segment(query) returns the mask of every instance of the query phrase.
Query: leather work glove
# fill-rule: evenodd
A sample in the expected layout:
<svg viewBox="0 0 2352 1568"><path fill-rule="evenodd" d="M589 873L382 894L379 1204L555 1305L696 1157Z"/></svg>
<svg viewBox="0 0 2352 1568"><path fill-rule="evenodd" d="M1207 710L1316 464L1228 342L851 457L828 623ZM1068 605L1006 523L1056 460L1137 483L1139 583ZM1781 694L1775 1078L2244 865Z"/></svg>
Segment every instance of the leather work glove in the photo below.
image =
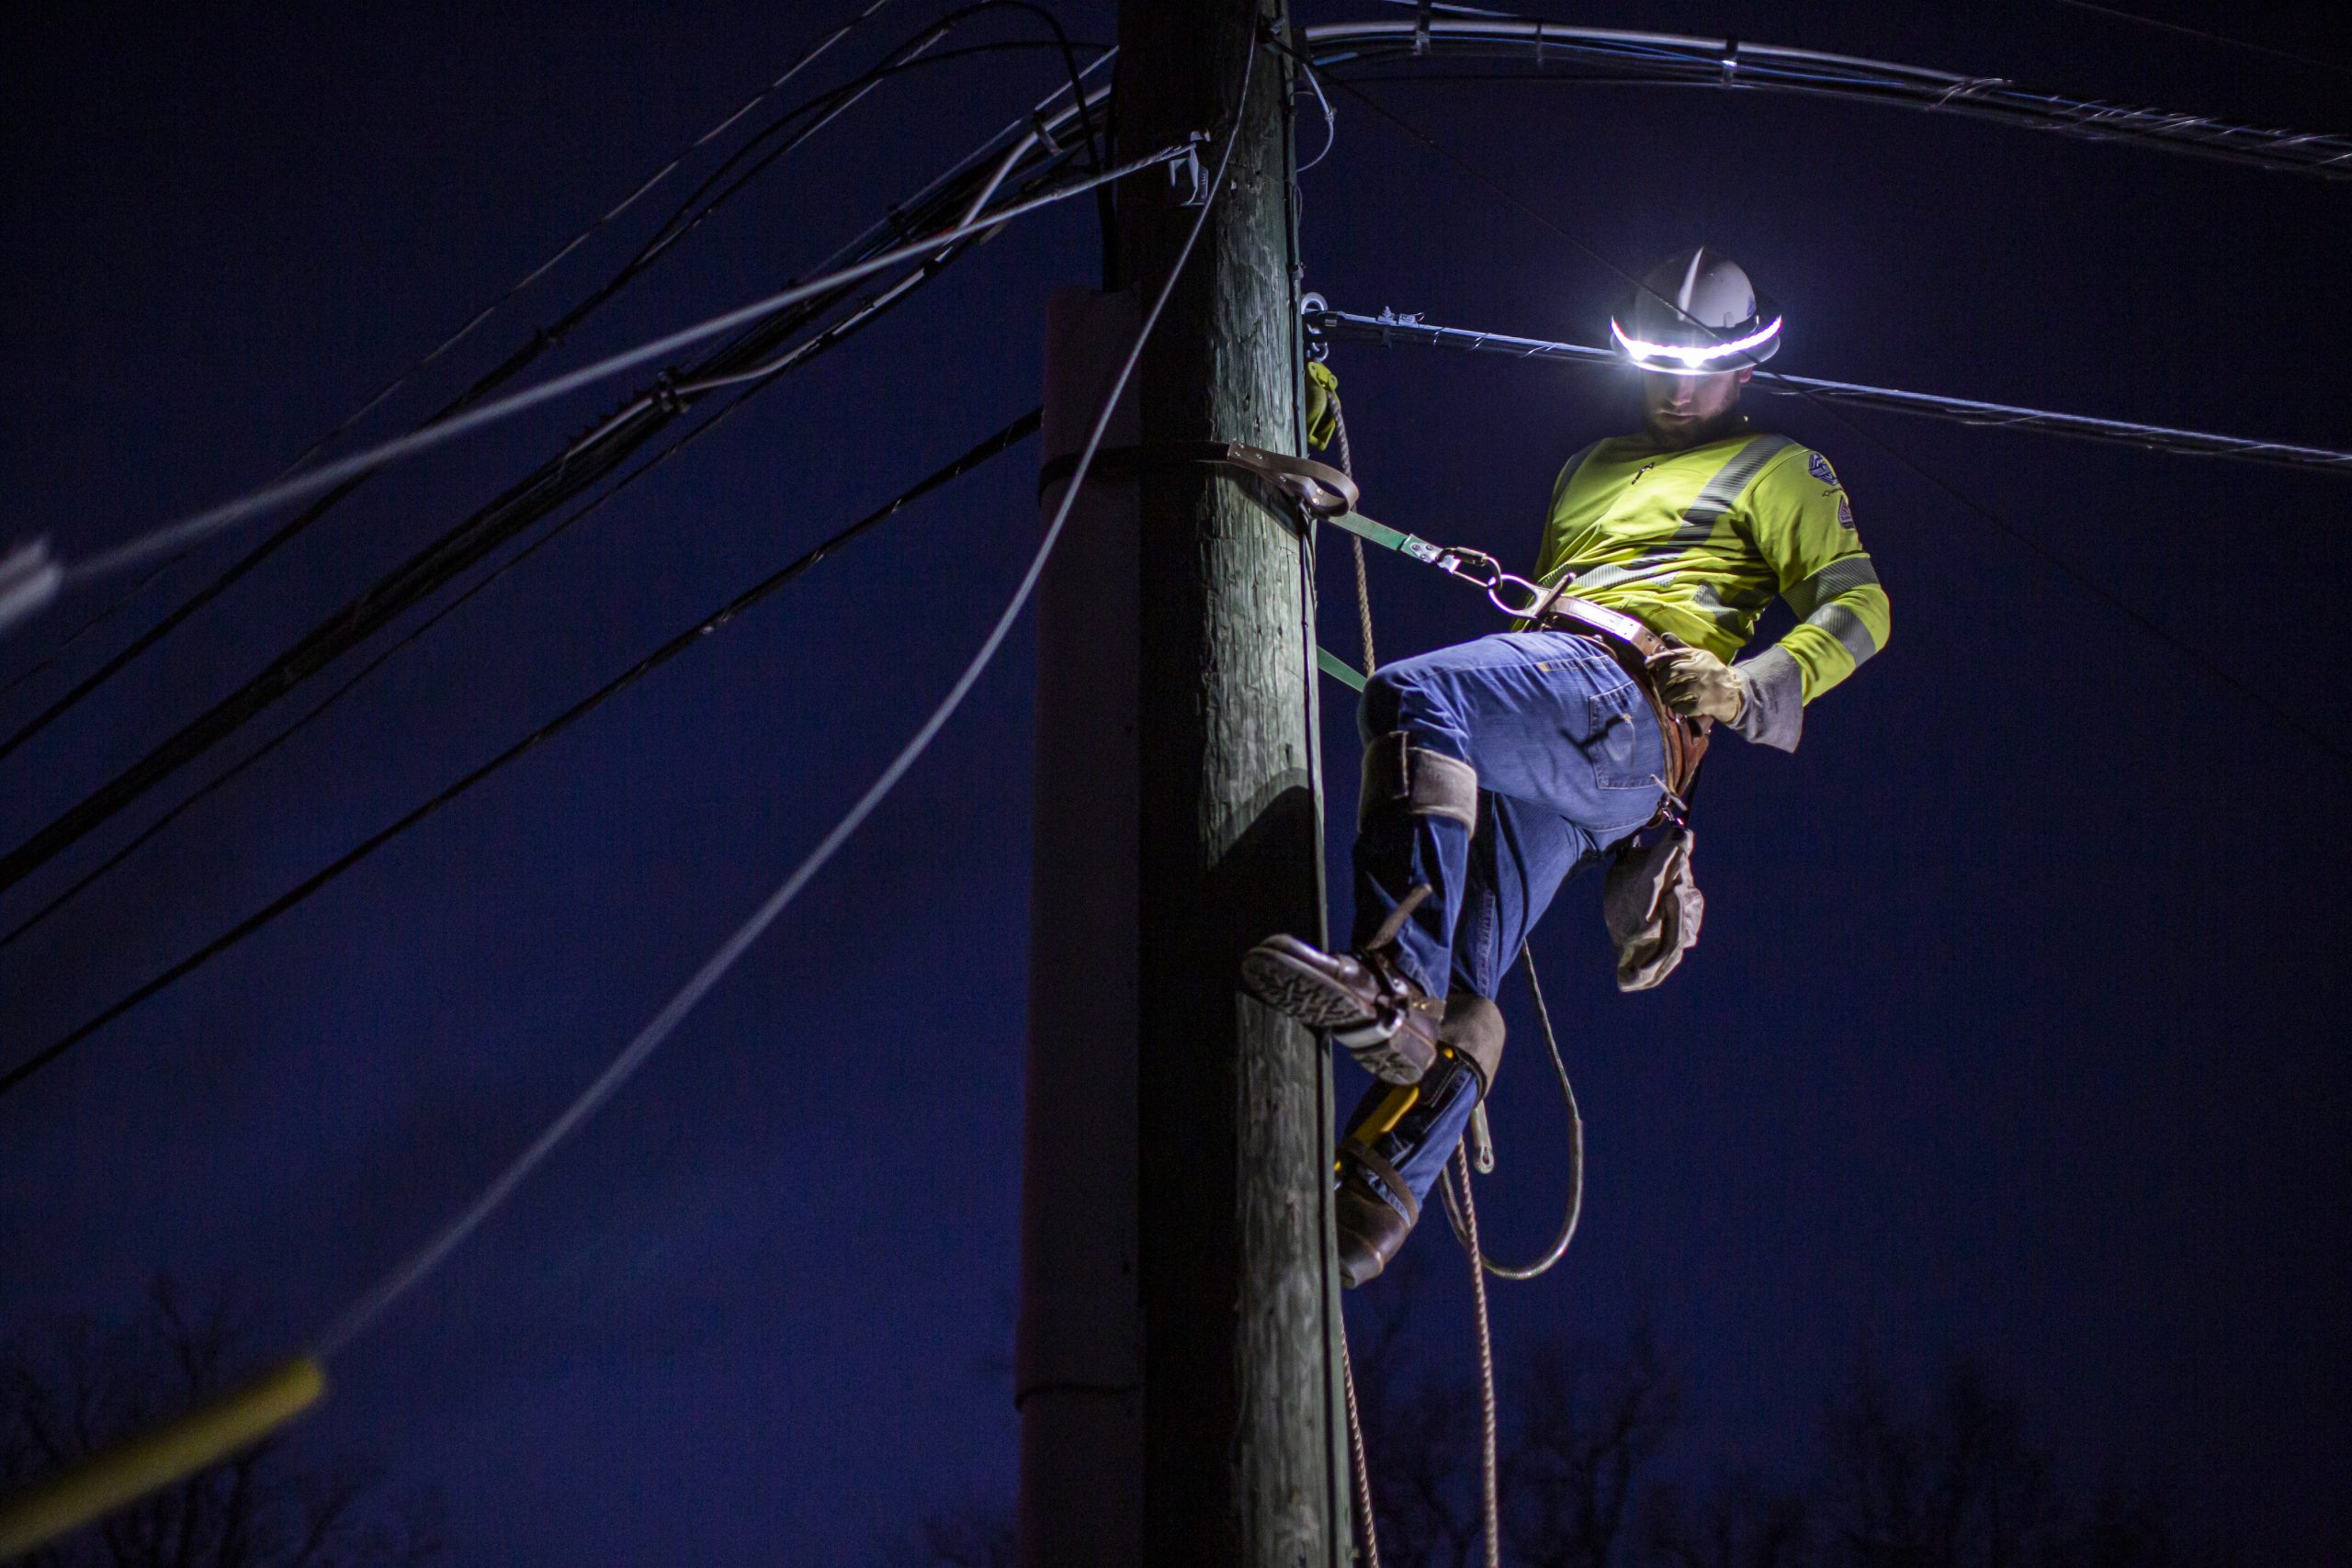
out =
<svg viewBox="0 0 2352 1568"><path fill-rule="evenodd" d="M1336 433L1338 419L1337 378L1325 363L1309 361L1306 368L1306 430L1307 441L1312 448L1321 450L1329 446Z"/></svg>
<svg viewBox="0 0 2352 1568"><path fill-rule="evenodd" d="M1651 656L1646 661L1667 705L1679 716L1707 716L1727 725L1736 722L1746 705L1745 682L1739 673L1716 656L1702 649L1686 647L1668 649Z"/></svg>
<svg viewBox="0 0 2352 1568"><path fill-rule="evenodd" d="M1604 920L1617 955L1616 982L1620 991L1632 992L1657 987L1679 964L1685 953L1698 942L1705 903L1696 883L1690 861L1696 840L1687 828L1676 828L1645 844L1636 840L1619 851L1605 874L1602 900Z"/></svg>

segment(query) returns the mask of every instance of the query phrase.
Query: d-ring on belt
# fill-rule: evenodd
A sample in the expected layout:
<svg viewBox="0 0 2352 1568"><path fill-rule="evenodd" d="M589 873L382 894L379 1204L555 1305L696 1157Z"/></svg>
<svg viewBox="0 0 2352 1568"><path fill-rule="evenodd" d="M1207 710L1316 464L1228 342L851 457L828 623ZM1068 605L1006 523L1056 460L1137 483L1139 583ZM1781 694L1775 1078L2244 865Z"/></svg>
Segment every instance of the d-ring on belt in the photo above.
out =
<svg viewBox="0 0 2352 1568"><path fill-rule="evenodd" d="M1713 720L1702 716L1678 716L1663 702L1646 660L1679 644L1653 631L1636 618L1566 592L1568 579L1550 588L1506 571L1492 555L1464 547L1442 547L1374 521L1354 510L1361 492L1353 479L1334 467L1235 441L1114 447L1099 452L1089 478L1127 479L1148 468L1198 465L1244 469L1315 517L1483 589L1491 603L1505 615L1544 627L1584 636L1605 647L1649 703L1665 744L1667 800L1660 806L1660 819L1679 817L1708 745ZM1076 453L1051 458L1040 468L1039 491L1068 480L1077 467Z"/></svg>

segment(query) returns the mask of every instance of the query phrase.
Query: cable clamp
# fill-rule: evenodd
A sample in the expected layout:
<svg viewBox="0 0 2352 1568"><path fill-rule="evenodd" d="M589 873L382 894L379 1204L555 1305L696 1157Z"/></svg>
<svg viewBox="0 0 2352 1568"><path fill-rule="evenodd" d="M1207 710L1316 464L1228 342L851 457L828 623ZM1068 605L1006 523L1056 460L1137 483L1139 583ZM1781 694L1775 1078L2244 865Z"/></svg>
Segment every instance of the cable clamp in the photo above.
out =
<svg viewBox="0 0 2352 1568"><path fill-rule="evenodd" d="M1318 292L1307 292L1302 296L1300 304L1306 356L1310 362L1320 363L1328 360L1331 345L1325 325L1325 318L1329 310L1328 300Z"/></svg>
<svg viewBox="0 0 2352 1568"><path fill-rule="evenodd" d="M1042 109L1033 110L1030 118L1034 134L1047 156L1057 156L1064 149L1052 133Z"/></svg>
<svg viewBox="0 0 2352 1568"><path fill-rule="evenodd" d="M1192 134L1181 155L1171 159L1168 164L1171 187L1182 184L1186 186L1186 194L1178 200L1181 207L1201 207L1206 203L1208 179L1200 156L1200 149L1211 140L1208 133L1196 131Z"/></svg>
<svg viewBox="0 0 2352 1568"><path fill-rule="evenodd" d="M654 408L666 416L674 417L685 412L689 401L678 388L676 371L665 368L655 377L648 398Z"/></svg>
<svg viewBox="0 0 2352 1568"><path fill-rule="evenodd" d="M1374 321L1383 328L1380 341L1384 348L1394 347L1393 333L1387 329L1397 326L1418 327L1424 324L1424 315L1420 313L1398 313L1385 305Z"/></svg>
<svg viewBox="0 0 2352 1568"><path fill-rule="evenodd" d="M1736 39L1727 39L1721 61L1721 71L1720 85L1727 88L1736 85L1736 77L1739 63L1739 42Z"/></svg>
<svg viewBox="0 0 2352 1568"><path fill-rule="evenodd" d="M1416 57L1424 56L1430 52L1432 6L1432 0L1419 0L1418 16L1414 33L1412 52Z"/></svg>

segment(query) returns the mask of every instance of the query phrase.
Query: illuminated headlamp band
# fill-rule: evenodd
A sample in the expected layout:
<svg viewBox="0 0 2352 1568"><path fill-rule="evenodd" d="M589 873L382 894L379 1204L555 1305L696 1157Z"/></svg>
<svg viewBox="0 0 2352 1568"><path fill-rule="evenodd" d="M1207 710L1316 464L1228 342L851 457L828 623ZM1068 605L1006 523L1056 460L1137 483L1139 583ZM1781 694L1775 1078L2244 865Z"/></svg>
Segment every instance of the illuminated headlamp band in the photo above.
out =
<svg viewBox="0 0 2352 1568"><path fill-rule="evenodd" d="M1780 331L1784 318L1777 317L1767 325L1741 338L1699 346L1656 344L1630 337L1612 317L1611 325L1613 335L1635 363L1650 368L1654 360L1670 360L1688 372L1698 373L1716 360L1747 352L1771 340Z"/></svg>

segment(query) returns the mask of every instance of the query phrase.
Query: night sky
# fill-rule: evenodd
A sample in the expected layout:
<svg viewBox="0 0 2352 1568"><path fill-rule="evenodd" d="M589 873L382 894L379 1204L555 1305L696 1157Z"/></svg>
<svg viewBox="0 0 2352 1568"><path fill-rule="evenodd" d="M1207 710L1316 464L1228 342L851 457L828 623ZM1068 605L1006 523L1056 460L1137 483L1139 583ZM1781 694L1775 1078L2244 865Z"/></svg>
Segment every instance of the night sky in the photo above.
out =
<svg viewBox="0 0 2352 1568"><path fill-rule="evenodd" d="M1691 1443L1770 1468L1811 1441L1820 1401L1860 1355L1904 1372L1980 1353L2071 1462L2175 1477L2192 1517L2272 1562L2352 1561L2352 1157L2339 519L2352 481L1856 413L1855 426L1784 398L1751 412L1832 457L1895 608L1889 650L1812 710L1792 758L1725 741L1709 769L1696 863L1709 900L1704 943L1661 992L1617 997L1589 881L1566 891L1535 945L1563 1021L1589 1134L1588 1223L1567 1264L1539 1285L1501 1288L1505 1340L1614 1337L1645 1314L1686 1372ZM368 1453L448 1497L451 1562L862 1562L929 1507L1009 1496L1033 656L1024 628L922 765L631 1089L337 1367L305 1443ZM158 1269L250 1302L290 1342L413 1247L574 1092L834 820L944 690L1011 592L1036 533L1034 447L963 480L707 642L0 1103L0 1328L129 1314ZM69 558L267 479L314 436L764 85L846 6L397 6L209 16L40 6L6 23L1 541L48 532ZM1777 369L2332 446L2350 443L2352 187L1865 106L1654 87L1389 85L1375 90L1620 266L1700 241L1740 258L1788 312ZM1093 279L1092 210L1081 201L1016 227L907 308L795 377L401 652L331 714L0 957L12 1062L625 666L749 582L1028 408L1038 389L1045 296ZM12 845L615 403L594 393L408 466L356 499L0 769L0 837ZM1305 179L1307 281L1341 307L1592 343L1623 282L1342 98L1336 152ZM1916 8L1657 3L1573 7L1575 20L1702 32L1871 56L2321 131L2346 130L2345 77L2032 0ZM1335 364L1373 516L1526 567L1565 456L1633 420L1629 389L1609 374L1343 344ZM582 362L777 287L1055 85L1042 51L949 63L889 86L764 178L546 365ZM1550 1233L1559 1108L1523 1027L1494 1110L1503 1168L1483 1190L1490 1247L1524 1255ZM624 224L519 300L363 429L390 434L600 278L641 231ZM1393 558L1374 561L1385 656L1495 629L1476 595ZM2082 591L1902 465L1889 446L1997 513L2170 631L2181 649ZM216 541L64 661L77 672L238 555L252 535ZM2159 15L2352 60L2286 13L2182 2ZM119 589L84 593L0 640L0 681L24 668ZM1346 694L1325 686L1329 820L1352 820L1355 742ZM322 694L311 689L118 823L152 816ZM0 901L11 924L119 840L101 835ZM843 47L837 79L937 13L903 0ZM1324 552L1326 642L1357 657L1343 549ZM1427 1328L1470 1374L1455 1258ZM2294 733L2205 667L2219 662L2312 727ZM10 728L63 685L52 671L0 700ZM1062 8L1072 34L1107 42L1106 4ZM1040 36L1013 17L974 23L968 41ZM1307 22L1386 12L1372 0L1303 12Z"/></svg>

